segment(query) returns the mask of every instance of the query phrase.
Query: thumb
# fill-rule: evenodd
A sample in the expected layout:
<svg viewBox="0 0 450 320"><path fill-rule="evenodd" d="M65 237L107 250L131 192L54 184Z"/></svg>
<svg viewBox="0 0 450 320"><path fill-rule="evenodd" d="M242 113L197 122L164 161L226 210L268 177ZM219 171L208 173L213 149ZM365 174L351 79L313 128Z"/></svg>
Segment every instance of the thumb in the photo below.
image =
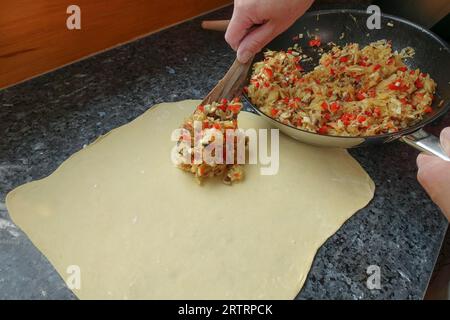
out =
<svg viewBox="0 0 450 320"><path fill-rule="evenodd" d="M442 130L440 134L440 142L446 154L450 156L450 127L447 127Z"/></svg>
<svg viewBox="0 0 450 320"><path fill-rule="evenodd" d="M272 21L269 21L253 30L246 36L242 40L240 44L237 52L237 56L238 60L242 63L246 63L252 56L258 52L268 43L276 36L276 29Z"/></svg>

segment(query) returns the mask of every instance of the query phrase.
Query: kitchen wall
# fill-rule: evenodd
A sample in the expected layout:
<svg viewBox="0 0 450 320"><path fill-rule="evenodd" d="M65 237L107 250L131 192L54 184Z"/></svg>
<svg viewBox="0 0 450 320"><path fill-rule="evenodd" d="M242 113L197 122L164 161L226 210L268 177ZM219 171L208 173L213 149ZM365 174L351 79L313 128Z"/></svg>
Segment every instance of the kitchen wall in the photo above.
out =
<svg viewBox="0 0 450 320"><path fill-rule="evenodd" d="M228 4L233 1L227 0L1 0L0 5L0 88L8 86L64 65L100 51L128 41ZM68 7L76 4L80 10L79 15L76 7Z"/></svg>

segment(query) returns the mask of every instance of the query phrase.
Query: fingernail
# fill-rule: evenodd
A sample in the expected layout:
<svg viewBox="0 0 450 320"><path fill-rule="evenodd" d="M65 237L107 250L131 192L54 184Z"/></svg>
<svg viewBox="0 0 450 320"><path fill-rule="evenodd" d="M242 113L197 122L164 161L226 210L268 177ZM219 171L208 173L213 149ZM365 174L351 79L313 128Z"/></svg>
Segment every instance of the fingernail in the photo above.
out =
<svg viewBox="0 0 450 320"><path fill-rule="evenodd" d="M444 139L450 140L450 127L447 127L443 129L441 133L444 137Z"/></svg>
<svg viewBox="0 0 450 320"><path fill-rule="evenodd" d="M417 158L416 161L418 168L420 168L424 163L426 159L426 156L422 153L420 153Z"/></svg>
<svg viewBox="0 0 450 320"><path fill-rule="evenodd" d="M440 141L442 145L442 146L446 152L450 152L450 127L449 127L442 129L440 136Z"/></svg>
<svg viewBox="0 0 450 320"><path fill-rule="evenodd" d="M248 62L252 55L252 53L248 51L244 51L242 52L238 52L238 60L242 63L246 63Z"/></svg>

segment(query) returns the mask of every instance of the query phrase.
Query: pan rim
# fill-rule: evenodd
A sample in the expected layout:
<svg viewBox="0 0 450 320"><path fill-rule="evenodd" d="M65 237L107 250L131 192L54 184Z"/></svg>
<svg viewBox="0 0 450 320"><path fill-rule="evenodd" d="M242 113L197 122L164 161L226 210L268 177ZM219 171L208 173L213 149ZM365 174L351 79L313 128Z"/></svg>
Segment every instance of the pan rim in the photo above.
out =
<svg viewBox="0 0 450 320"><path fill-rule="evenodd" d="M289 125L290 124L285 124L267 115L254 105L250 100L246 93L242 94L246 100L254 111L281 125L297 130L305 134L309 134L328 138L351 139L388 139L395 140L403 136L417 131L421 129L425 126L433 122L447 113L450 108L450 100L444 102L440 109L433 115L397 132L378 134L380 135L360 136L349 136L329 135L325 135L314 132L312 132ZM436 41L450 54L450 45L437 35L431 31L423 27L418 24L404 18L388 14L381 13L382 17L394 20L410 26L422 32L431 37ZM352 13L365 15L369 15L366 11L357 9L328 9L324 10L317 10L308 12L298 19L299 20L306 16L315 16L325 14L347 14ZM267 48L267 45L261 50L262 51Z"/></svg>

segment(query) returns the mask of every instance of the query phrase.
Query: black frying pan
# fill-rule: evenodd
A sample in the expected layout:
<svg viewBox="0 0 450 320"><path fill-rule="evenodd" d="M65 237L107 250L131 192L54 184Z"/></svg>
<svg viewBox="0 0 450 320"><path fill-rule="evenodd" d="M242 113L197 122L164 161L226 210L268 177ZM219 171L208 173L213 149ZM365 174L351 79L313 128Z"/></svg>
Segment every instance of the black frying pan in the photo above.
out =
<svg viewBox="0 0 450 320"><path fill-rule="evenodd" d="M319 36L323 45L331 41L341 46L351 42L358 43L363 46L380 39L392 40L393 48L397 51L409 46L415 49L415 56L404 61L410 68L419 68L424 72L430 74L437 84L436 98L432 104L433 111L418 123L398 132L373 136L361 137L345 137L316 134L284 124L266 115L250 102L249 98L245 94L244 96L254 110L286 134L303 142L320 146L349 148L362 146L375 143L385 143L399 139L422 151L430 153L448 161L450 160L440 146L438 138L421 129L447 112L450 107L450 49L448 44L427 29L404 19L389 15L382 14L381 21L381 29L369 30L366 25L367 18L371 16L364 11L356 10L325 10L306 13L285 32L276 38L254 58L254 62L262 60L263 53L266 49L275 50L285 50L297 42L308 56L314 57L312 61L301 65L308 71L318 64L319 55L316 50L308 46L307 30L312 34ZM295 40L292 39L301 33L305 34L303 39ZM440 100L444 100L443 106L438 107ZM344 39L339 39L344 32ZM248 75L249 80L251 73L251 69ZM394 25L388 27L388 23Z"/></svg>

